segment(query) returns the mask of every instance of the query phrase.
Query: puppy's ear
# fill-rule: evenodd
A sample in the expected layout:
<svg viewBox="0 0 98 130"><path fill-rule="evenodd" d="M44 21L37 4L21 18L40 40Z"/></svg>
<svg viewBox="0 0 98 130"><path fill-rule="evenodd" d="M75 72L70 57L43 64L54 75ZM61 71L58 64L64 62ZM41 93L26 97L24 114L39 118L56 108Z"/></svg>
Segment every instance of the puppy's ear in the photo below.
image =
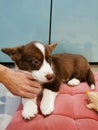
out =
<svg viewBox="0 0 98 130"><path fill-rule="evenodd" d="M18 46L20 47L8 48L1 48L1 51L8 55L9 56L10 56L13 61L17 61L21 59L23 50L24 48L24 46Z"/></svg>
<svg viewBox="0 0 98 130"><path fill-rule="evenodd" d="M54 50L57 45L57 42L54 42L48 45L51 52Z"/></svg>

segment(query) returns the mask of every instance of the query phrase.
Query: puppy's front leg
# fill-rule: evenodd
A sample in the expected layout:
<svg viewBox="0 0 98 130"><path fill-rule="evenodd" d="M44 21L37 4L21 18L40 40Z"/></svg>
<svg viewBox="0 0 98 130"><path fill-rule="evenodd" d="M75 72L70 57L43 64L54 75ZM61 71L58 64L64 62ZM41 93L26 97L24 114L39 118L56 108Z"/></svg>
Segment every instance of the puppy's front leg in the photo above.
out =
<svg viewBox="0 0 98 130"><path fill-rule="evenodd" d="M47 115L51 114L54 110L55 99L58 93L57 92L53 92L53 91L48 89L44 89L43 92L43 98L42 99L40 108L42 113L45 115Z"/></svg>
<svg viewBox="0 0 98 130"><path fill-rule="evenodd" d="M36 101L37 103L37 98L30 99L26 98L22 98L23 109L22 114L23 118L26 119L30 119L34 117L36 117L34 116L38 113L37 109L37 105Z"/></svg>

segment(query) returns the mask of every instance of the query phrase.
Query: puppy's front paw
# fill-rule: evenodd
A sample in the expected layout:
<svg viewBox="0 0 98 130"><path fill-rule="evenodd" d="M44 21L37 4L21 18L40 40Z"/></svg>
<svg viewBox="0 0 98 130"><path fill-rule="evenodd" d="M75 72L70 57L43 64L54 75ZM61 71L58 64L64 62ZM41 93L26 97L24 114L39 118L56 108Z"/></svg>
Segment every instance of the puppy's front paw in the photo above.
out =
<svg viewBox="0 0 98 130"><path fill-rule="evenodd" d="M26 119L30 120L31 118L35 117L38 112L37 110L37 106L34 102L30 102L25 105L23 110L22 113L23 118Z"/></svg>
<svg viewBox="0 0 98 130"><path fill-rule="evenodd" d="M46 103L42 101L41 104L40 108L42 113L44 114L42 115L47 115L51 114L54 110L54 105L50 103L47 103L46 101Z"/></svg>

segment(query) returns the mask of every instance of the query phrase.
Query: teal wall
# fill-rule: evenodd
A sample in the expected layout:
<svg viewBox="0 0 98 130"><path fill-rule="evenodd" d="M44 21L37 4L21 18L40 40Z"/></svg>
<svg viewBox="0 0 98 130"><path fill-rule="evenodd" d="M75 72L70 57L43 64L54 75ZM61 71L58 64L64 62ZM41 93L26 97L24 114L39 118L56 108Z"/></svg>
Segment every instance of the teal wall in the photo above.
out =
<svg viewBox="0 0 98 130"><path fill-rule="evenodd" d="M10 47L19 45L24 44L33 40L37 40L42 41L48 43L49 22L50 4L50 0L40 0L42 1L36 0L0 0L0 48L5 47ZM10 60L10 58L1 52L0 53L0 62L9 62Z"/></svg>
<svg viewBox="0 0 98 130"><path fill-rule="evenodd" d="M53 12L52 31L52 41L56 40L59 44L58 43L58 47L55 52L61 52L78 53L83 55L91 62L98 62L98 0L53 0Z"/></svg>
<svg viewBox="0 0 98 130"><path fill-rule="evenodd" d="M58 45L55 51L53 52L63 52L76 53L84 55L88 60L90 62L98 62L97 54L98 52L98 4L98 0L51 0L53 1L52 14L52 24L51 41L57 41ZM24 44L33 40L38 40L43 42L48 43L49 35L49 26L50 0L0 0L0 48L5 47L10 47L19 45ZM10 62L11 60L6 55L1 52L0 53L0 62Z"/></svg>

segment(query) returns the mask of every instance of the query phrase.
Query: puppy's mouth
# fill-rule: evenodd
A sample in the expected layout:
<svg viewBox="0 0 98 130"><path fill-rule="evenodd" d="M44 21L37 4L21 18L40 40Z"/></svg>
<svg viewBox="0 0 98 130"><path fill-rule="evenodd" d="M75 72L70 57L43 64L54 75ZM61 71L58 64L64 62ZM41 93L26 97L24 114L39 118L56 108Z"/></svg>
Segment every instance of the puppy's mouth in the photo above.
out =
<svg viewBox="0 0 98 130"><path fill-rule="evenodd" d="M42 84L42 83L46 83L51 82L54 80L55 76L54 74L50 73L48 73L48 74L44 76L39 75L35 75L34 72L32 75L36 81L37 81Z"/></svg>
<svg viewBox="0 0 98 130"><path fill-rule="evenodd" d="M49 82L53 80L55 76L54 74L49 73L45 76L48 82Z"/></svg>

